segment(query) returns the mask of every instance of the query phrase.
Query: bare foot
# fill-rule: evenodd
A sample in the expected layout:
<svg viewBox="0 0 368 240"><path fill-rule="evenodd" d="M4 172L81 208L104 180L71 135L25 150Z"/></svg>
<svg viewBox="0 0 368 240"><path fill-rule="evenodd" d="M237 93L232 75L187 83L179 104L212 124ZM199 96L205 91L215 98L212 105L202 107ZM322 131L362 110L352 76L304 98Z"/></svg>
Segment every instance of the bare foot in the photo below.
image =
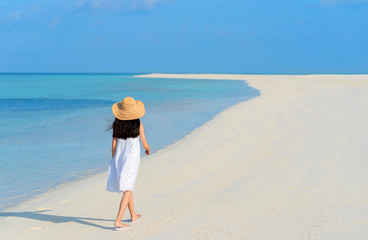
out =
<svg viewBox="0 0 368 240"><path fill-rule="evenodd" d="M114 226L118 228L122 228L129 227L129 225L124 224L120 221L115 221Z"/></svg>
<svg viewBox="0 0 368 240"><path fill-rule="evenodd" d="M137 214L131 218L131 222L135 222L136 221L143 216L140 215L142 214Z"/></svg>

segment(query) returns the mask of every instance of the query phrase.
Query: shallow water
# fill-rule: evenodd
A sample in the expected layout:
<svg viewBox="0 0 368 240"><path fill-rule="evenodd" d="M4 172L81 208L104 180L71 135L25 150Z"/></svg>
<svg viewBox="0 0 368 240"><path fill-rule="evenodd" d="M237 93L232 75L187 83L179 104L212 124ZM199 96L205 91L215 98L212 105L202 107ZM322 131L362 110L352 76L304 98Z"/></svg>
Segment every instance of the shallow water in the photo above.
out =
<svg viewBox="0 0 368 240"><path fill-rule="evenodd" d="M212 118L216 114L232 105L259 95L259 91L249 87L244 81L238 81L135 78L130 74L0 74L0 209L5 208L66 182L70 182L106 170L111 157L111 132L105 131L114 119L110 106L128 95L145 102L146 114L141 120L144 124L147 139L154 152L182 138L193 130Z"/></svg>

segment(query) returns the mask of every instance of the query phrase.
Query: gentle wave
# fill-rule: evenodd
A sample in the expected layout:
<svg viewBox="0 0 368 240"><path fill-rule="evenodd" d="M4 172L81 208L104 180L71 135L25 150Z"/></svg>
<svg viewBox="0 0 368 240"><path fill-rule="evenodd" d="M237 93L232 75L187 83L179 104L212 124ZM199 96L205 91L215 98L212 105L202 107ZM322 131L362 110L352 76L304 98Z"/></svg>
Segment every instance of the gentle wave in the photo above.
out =
<svg viewBox="0 0 368 240"><path fill-rule="evenodd" d="M2 98L0 101L0 111L4 111L8 112L15 111L36 111L59 110L69 110L85 108L96 107L100 107L109 106L115 102L113 101L93 99L68 99L46 98Z"/></svg>

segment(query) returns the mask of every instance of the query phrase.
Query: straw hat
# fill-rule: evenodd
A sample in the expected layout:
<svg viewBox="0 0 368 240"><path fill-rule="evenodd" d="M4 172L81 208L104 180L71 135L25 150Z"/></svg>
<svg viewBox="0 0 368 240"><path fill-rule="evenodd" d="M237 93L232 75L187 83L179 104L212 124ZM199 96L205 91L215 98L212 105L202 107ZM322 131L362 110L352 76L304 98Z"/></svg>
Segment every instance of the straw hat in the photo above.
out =
<svg viewBox="0 0 368 240"><path fill-rule="evenodd" d="M131 97L127 97L123 99L123 101L115 103L112 107L112 111L116 118L120 119L121 120L131 120L141 118L145 113L145 109L144 105L141 101L137 100L133 100L135 99Z"/></svg>

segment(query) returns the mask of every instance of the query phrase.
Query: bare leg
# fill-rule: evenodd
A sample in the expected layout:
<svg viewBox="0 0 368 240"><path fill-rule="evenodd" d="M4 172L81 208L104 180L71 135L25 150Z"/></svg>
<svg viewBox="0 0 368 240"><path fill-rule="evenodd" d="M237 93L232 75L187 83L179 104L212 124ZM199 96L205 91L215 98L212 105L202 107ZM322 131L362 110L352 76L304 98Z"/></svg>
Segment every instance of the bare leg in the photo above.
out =
<svg viewBox="0 0 368 240"><path fill-rule="evenodd" d="M137 215L134 210L133 194L134 193L131 193L129 201L128 206L130 213L132 222L133 221L134 221L141 215L139 214Z"/></svg>
<svg viewBox="0 0 368 240"><path fill-rule="evenodd" d="M121 221L125 211L130 199L131 195L131 191L125 191L120 203L118 214L114 225L116 227L127 227L128 225L122 223Z"/></svg>

